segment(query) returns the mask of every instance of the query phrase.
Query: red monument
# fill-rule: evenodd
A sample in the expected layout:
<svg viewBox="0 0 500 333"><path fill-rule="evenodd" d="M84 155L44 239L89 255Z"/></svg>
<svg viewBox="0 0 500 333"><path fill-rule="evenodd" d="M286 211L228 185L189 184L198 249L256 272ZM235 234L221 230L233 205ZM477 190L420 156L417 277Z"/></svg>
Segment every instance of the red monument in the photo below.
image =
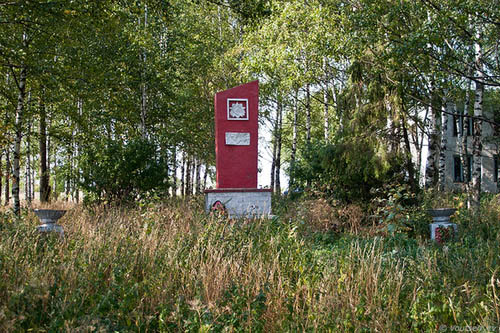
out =
<svg viewBox="0 0 500 333"><path fill-rule="evenodd" d="M216 94L215 99L215 125L216 147L216 185L217 189L228 188L257 188L258 134L258 98L259 90L258 81L254 81Z"/></svg>
<svg viewBox="0 0 500 333"><path fill-rule="evenodd" d="M271 189L257 189L258 159L258 110L259 84L257 80L217 93L215 97L215 129L216 151L216 189L206 190L206 209L209 210L215 205L223 204L232 216L270 215L271 210Z"/></svg>

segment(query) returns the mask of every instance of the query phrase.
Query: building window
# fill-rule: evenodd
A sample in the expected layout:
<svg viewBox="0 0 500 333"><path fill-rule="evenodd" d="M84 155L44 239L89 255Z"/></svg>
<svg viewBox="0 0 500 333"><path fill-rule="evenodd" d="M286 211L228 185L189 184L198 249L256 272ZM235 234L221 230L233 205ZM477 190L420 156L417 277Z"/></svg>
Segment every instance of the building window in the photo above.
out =
<svg viewBox="0 0 500 333"><path fill-rule="evenodd" d="M454 182L462 182L463 180L463 171L462 169L460 156L454 156Z"/></svg>
<svg viewBox="0 0 500 333"><path fill-rule="evenodd" d="M454 157L454 182L464 182L465 177L464 172L464 170L460 156L456 155ZM472 166L472 157L471 155L467 155L467 182L471 182Z"/></svg>
<svg viewBox="0 0 500 333"><path fill-rule="evenodd" d="M472 136L472 135L474 128L474 120L472 116L458 115L453 115L453 136L458 136L459 134L468 136ZM466 134L465 131L465 126L467 125Z"/></svg>
<svg viewBox="0 0 500 333"><path fill-rule="evenodd" d="M468 122L467 131L467 136L471 136L473 132L474 128L474 120L471 116L467 117L467 124Z"/></svg>
<svg viewBox="0 0 500 333"><path fill-rule="evenodd" d="M462 132L461 123L462 123L461 118L461 116L457 115L453 115L453 136L458 136L458 134Z"/></svg>

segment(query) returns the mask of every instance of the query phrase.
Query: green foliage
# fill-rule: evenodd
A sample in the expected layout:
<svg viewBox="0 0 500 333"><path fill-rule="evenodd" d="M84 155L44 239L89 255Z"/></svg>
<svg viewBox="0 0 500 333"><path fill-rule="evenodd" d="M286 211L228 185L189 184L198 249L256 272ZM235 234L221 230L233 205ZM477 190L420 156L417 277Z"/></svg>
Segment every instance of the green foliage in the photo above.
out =
<svg viewBox="0 0 500 333"><path fill-rule="evenodd" d="M394 236L398 234L404 234L410 237L423 239L428 238L430 218L426 212L424 206L420 204L421 196L411 192L409 185L396 183L386 185L381 188L374 191L375 198L371 201L374 209L378 224L384 225L389 235Z"/></svg>
<svg viewBox="0 0 500 333"><path fill-rule="evenodd" d="M389 182L396 182L403 179L401 160L398 156L392 156L380 152L383 148L379 149L369 141L360 139L353 141L346 140L335 144L326 144L318 142L312 144L303 152L292 170L290 171L296 182L295 186L299 188L305 188L308 184L337 199L349 202L369 200L372 196L372 189L380 187Z"/></svg>
<svg viewBox="0 0 500 333"><path fill-rule="evenodd" d="M80 166L82 170L82 188L93 198L98 200L113 201L133 200L151 191L161 193L167 189L165 181L167 173L167 164L158 152L158 146L151 142L140 138L125 143L117 140L95 142L85 147L80 158Z"/></svg>

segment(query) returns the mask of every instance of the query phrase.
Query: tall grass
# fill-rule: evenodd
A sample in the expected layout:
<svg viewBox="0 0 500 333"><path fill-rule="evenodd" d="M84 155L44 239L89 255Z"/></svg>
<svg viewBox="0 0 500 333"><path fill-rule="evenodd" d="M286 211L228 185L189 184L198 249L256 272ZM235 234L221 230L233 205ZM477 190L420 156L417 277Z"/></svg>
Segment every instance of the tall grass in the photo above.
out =
<svg viewBox="0 0 500 333"><path fill-rule="evenodd" d="M73 207L61 221L65 231L65 241L39 235L35 230L38 220L28 211L19 220L4 212L0 226L0 331L7 331L121 331L380 331L438 331L442 325L479 328L500 327L499 236L482 237L480 231L444 248L428 242L419 242L400 235L390 237L340 236L312 230L307 221L288 219L234 221L205 215L198 200L145 205L133 208ZM498 218L493 204L486 219Z"/></svg>

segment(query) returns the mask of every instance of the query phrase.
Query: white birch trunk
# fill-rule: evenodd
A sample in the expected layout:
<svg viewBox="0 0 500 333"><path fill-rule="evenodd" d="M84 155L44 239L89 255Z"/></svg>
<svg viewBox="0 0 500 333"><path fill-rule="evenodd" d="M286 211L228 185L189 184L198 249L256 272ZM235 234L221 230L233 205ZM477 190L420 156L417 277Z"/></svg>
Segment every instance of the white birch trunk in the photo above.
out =
<svg viewBox="0 0 500 333"><path fill-rule="evenodd" d="M441 116L441 136L439 156L439 174L438 191L444 191L446 186L446 157L447 145L448 137L447 139L448 131L448 123L449 117L447 112L449 107L446 99L443 99L443 102Z"/></svg>
<svg viewBox="0 0 500 333"><path fill-rule="evenodd" d="M471 206L475 209L479 211L481 195L481 171L482 137L482 119L483 101L484 85L482 81L483 76L482 69L482 52L480 44L476 44L476 65L477 73L476 75L478 79L475 82L474 120L473 140L472 142L473 150L472 184Z"/></svg>
<svg viewBox="0 0 500 333"><path fill-rule="evenodd" d="M323 93L323 100L324 110L323 114L324 122L324 138L325 142L328 142L329 138L329 114L328 93L329 88L328 81L328 66L326 57L324 57L323 60L323 64L325 76L324 88Z"/></svg>
<svg viewBox="0 0 500 333"><path fill-rule="evenodd" d="M6 151L6 165L5 184L5 202L5 206L9 205L10 203L10 191L11 167L10 152L10 148L11 147L7 146Z"/></svg>
<svg viewBox="0 0 500 333"><path fill-rule="evenodd" d="M469 179L471 179L471 176L469 172L468 145L468 136L467 134L469 130L469 114L470 98L471 80L469 80L466 92L464 108L460 117L461 120L460 123L459 135L457 139L459 143L459 148L461 159L461 164L464 170L463 175L463 186L462 190L468 194L470 193L470 186ZM470 208L470 200L469 195L467 195L467 207Z"/></svg>
<svg viewBox="0 0 500 333"><path fill-rule="evenodd" d="M306 144L309 145L311 141L311 103L310 90L310 86L308 83L306 86Z"/></svg>
<svg viewBox="0 0 500 333"><path fill-rule="evenodd" d="M29 206L31 206L32 197L31 193L31 151L30 136L31 132L32 124L31 120L29 120L28 125L28 133L26 141L27 149L26 155L25 180L25 192L26 200ZM28 104L29 106L29 101Z"/></svg>
<svg viewBox="0 0 500 333"><path fill-rule="evenodd" d="M25 104L25 97L26 83L27 71L24 66L21 71L18 86L19 91L18 96L18 102L16 110L15 127L16 132L14 144L13 169L12 190L12 194L14 202L13 210L16 215L20 217L20 156L21 150L22 130L22 126L23 116Z"/></svg>
<svg viewBox="0 0 500 333"><path fill-rule="evenodd" d="M294 182L294 168L296 159L297 143L297 137L298 115L298 90L295 90L293 114L292 135L292 146L290 160L290 168L289 189L291 190L293 186Z"/></svg>
<svg viewBox="0 0 500 333"><path fill-rule="evenodd" d="M203 181L202 190L205 190L206 189L207 179L209 171L209 167L208 164L205 164L204 166L204 170Z"/></svg>
<svg viewBox="0 0 500 333"><path fill-rule="evenodd" d="M428 154L426 163L425 176L425 188L429 189L434 187L437 183L438 178L437 167L437 162L439 150L439 137L440 125L441 119L436 105L434 88L432 86L431 91L431 104L429 107L430 131L428 138Z"/></svg>

